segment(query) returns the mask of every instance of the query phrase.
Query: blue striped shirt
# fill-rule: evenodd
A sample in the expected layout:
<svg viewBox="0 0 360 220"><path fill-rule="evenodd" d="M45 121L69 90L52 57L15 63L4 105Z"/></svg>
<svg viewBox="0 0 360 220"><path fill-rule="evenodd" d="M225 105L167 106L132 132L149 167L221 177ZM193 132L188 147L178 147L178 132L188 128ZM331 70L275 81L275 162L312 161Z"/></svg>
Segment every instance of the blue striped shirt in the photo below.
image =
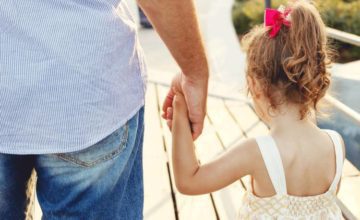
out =
<svg viewBox="0 0 360 220"><path fill-rule="evenodd" d="M123 125L144 105L145 79L146 73L142 51L139 45L135 24L124 1L118 0L0 0L0 153L19 154L41 154L71 152L83 149L96 143Z"/></svg>

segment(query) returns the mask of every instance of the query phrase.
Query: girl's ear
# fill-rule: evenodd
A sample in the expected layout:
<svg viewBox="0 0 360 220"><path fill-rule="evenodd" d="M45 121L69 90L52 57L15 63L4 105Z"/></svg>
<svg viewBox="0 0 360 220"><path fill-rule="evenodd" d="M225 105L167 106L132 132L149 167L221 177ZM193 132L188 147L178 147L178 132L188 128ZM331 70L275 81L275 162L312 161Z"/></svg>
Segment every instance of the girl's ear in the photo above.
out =
<svg viewBox="0 0 360 220"><path fill-rule="evenodd" d="M250 92L253 98L259 98L261 95L261 91L259 82L253 78L254 77L248 75L247 78L247 82L249 89Z"/></svg>
<svg viewBox="0 0 360 220"><path fill-rule="evenodd" d="M251 76L247 75L246 77L248 88L249 93L250 91L251 96L253 96L253 80Z"/></svg>

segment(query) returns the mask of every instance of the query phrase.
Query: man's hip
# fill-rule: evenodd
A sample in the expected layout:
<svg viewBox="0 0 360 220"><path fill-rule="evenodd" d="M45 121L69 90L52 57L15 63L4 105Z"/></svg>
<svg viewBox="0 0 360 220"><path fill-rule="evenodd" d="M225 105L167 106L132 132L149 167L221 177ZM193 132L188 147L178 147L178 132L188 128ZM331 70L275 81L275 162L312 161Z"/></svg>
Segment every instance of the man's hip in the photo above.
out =
<svg viewBox="0 0 360 220"><path fill-rule="evenodd" d="M143 108L123 126L107 137L93 146L77 152L59 154L23 156L0 154L0 219L14 219L21 218L26 198L24 193L26 182L31 172L31 167L35 168L38 176L37 185L37 196L43 212L43 219L50 219L142 219L143 201L142 147L143 143L144 121L144 110Z"/></svg>

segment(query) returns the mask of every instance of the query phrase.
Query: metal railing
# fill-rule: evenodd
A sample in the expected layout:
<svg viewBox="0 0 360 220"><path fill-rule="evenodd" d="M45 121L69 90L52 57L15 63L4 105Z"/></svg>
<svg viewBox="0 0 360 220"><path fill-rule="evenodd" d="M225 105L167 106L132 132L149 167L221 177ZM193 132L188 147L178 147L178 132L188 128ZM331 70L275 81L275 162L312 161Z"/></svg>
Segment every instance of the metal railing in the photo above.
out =
<svg viewBox="0 0 360 220"><path fill-rule="evenodd" d="M350 119L355 122L356 122L356 124L360 126L360 113L357 112L341 102L335 98L329 95L326 95L325 98L325 100L335 108L345 115Z"/></svg>
<svg viewBox="0 0 360 220"><path fill-rule="evenodd" d="M350 119L360 126L360 113L357 112L337 99L329 95L325 96L325 100ZM353 34L345 32L331 28L327 28L327 31L328 37L359 47L360 45L360 36Z"/></svg>
<svg viewBox="0 0 360 220"><path fill-rule="evenodd" d="M265 0L265 7L267 8L271 8L271 0Z"/></svg>
<svg viewBox="0 0 360 220"><path fill-rule="evenodd" d="M327 27L327 31L328 37L338 40L342 42L348 43L355 46L359 47L360 45L360 36L357 36L357 35L345 32L335 29Z"/></svg>

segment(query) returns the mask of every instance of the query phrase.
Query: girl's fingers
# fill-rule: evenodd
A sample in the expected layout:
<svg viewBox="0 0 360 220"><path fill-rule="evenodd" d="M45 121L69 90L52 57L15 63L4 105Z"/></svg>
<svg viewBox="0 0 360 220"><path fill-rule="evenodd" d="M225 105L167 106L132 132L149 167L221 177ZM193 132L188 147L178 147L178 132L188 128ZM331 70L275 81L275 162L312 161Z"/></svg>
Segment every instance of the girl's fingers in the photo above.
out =
<svg viewBox="0 0 360 220"><path fill-rule="evenodd" d="M169 107L172 107L173 101L175 94L174 90L171 88L168 92L168 93L164 101L162 109L163 111L162 117L165 119L166 119L166 112Z"/></svg>
<svg viewBox="0 0 360 220"><path fill-rule="evenodd" d="M173 106L176 112L183 112L187 113L187 106L184 96L180 93L176 93L176 94L173 100Z"/></svg>
<svg viewBox="0 0 360 220"><path fill-rule="evenodd" d="M167 119L166 113L162 113L161 116L163 119Z"/></svg>
<svg viewBox="0 0 360 220"><path fill-rule="evenodd" d="M170 131L172 131L172 120L168 120L166 121L167 123L168 128L169 126Z"/></svg>
<svg viewBox="0 0 360 220"><path fill-rule="evenodd" d="M172 120L173 118L173 108L171 107L170 106L167 110L166 116L168 120L169 119Z"/></svg>

